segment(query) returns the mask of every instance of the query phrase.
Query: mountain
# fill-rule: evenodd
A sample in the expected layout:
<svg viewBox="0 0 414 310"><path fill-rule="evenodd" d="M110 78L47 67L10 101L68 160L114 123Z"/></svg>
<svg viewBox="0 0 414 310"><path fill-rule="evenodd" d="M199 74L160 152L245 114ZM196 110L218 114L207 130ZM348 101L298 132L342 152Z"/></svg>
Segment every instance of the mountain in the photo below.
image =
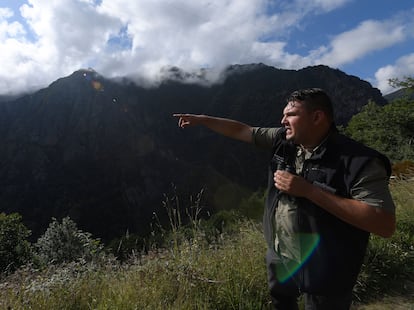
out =
<svg viewBox="0 0 414 310"><path fill-rule="evenodd" d="M176 193L181 201L181 208L188 204L189 198L204 189L203 203L209 211L237 207L241 199L266 184L267 154L242 143L218 136L204 128L179 129L172 114L177 112L200 113L232 118L254 125L278 127L287 95L297 88L322 87L332 96L335 106L337 124L344 124L371 99L380 104L386 103L380 92L367 82L325 66L308 67L301 70L283 70L260 64L229 66L217 84L206 84L203 75L192 76L191 83L186 80L190 75L176 68L171 69L167 79L157 86L151 87L140 86L125 78L116 80L107 79L91 69L77 71L52 83L49 87L14 100L0 103L0 212L19 212L27 226L32 229L34 238L43 233L52 217L60 218L69 215L82 229L106 240L123 234L127 231L147 235L155 212L162 222L164 217L163 202Z"/></svg>
<svg viewBox="0 0 414 310"><path fill-rule="evenodd" d="M391 102L395 100L400 99L406 98L409 99L414 100L414 91L411 89L407 88L403 88L391 93L384 96L384 99L388 101L386 102Z"/></svg>

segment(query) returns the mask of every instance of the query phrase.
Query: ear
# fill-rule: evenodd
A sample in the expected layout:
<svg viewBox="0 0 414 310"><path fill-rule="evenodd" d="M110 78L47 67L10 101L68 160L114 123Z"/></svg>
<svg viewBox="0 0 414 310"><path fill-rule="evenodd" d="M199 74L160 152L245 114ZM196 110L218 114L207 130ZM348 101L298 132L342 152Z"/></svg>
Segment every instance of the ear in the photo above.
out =
<svg viewBox="0 0 414 310"><path fill-rule="evenodd" d="M323 111L319 110L315 110L313 113L313 122L316 124L320 124L326 117L325 118L325 113Z"/></svg>

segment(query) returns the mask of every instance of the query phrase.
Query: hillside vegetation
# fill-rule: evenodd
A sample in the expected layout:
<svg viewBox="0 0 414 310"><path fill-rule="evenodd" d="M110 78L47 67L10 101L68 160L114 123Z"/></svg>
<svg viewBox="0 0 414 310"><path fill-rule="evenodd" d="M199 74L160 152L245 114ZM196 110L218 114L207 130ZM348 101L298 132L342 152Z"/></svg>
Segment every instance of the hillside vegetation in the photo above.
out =
<svg viewBox="0 0 414 310"><path fill-rule="evenodd" d="M232 118L254 125L266 126L279 125L286 98L294 89L318 86L325 89L333 99L335 106L335 115L338 125L344 125L371 99L381 106L387 103L379 91L367 82L326 66L313 66L298 70L284 70L260 64L230 66L223 73L221 82L211 85L187 83L182 78L186 74L178 69L170 72L172 76L155 87L150 88L135 84L127 79L109 79L92 70L79 70L70 75L57 80L44 89L7 102L0 102L0 212L20 214L34 241L45 231L52 217L59 219L69 215L80 227L107 242L127 232L143 235L151 233L149 225L154 212L160 214L162 210L161 201L173 182L185 197L205 187L204 198L209 211L234 208L244 199L266 183L267 154L245 144L218 136L203 128L186 131L179 130L172 113L200 113Z"/></svg>
<svg viewBox="0 0 414 310"><path fill-rule="evenodd" d="M99 255L88 261L84 257L74 261L37 269L31 264L3 278L0 285L0 309L6 309L267 309L269 305L266 280L264 258L265 248L260 225L254 221L240 218L236 220L236 214L225 214L210 221L203 221L193 216L187 226L179 223L184 220L184 214L191 214L183 210L183 219L178 212L177 205L166 205L172 212L170 233L161 227L158 232L165 236L163 245L151 248L147 253L136 252L122 263L109 255ZM398 301L395 305L405 306L414 305L414 254L413 250L414 238L414 181L398 179L392 182L391 187L393 196L397 204L398 226L396 234L390 240L372 236L364 266L355 289L356 309L369 309L369 304L376 300L387 303ZM190 209L196 210L198 206L190 206Z"/></svg>
<svg viewBox="0 0 414 310"><path fill-rule="evenodd" d="M0 309L185 309L269 309L270 302L267 290L264 255L266 246L262 234L262 228L259 220L265 194L262 190L243 200L238 210L227 210L206 216L202 190L198 195L187 199L176 194L164 195L163 206L168 219L168 226L163 225L155 213L152 225L152 234L146 239L129 233L105 246L89 233L84 232L69 218L53 219L45 233L34 244L27 241L30 232L23 224L20 214L0 214ZM397 232L389 240L372 235L363 267L354 290L355 309L414 309L414 176L413 129L414 111L413 102L407 99L401 99L383 107L370 103L352 119L345 131L352 136L388 154L393 160L394 175L390 183L390 189L396 205L397 219Z"/></svg>

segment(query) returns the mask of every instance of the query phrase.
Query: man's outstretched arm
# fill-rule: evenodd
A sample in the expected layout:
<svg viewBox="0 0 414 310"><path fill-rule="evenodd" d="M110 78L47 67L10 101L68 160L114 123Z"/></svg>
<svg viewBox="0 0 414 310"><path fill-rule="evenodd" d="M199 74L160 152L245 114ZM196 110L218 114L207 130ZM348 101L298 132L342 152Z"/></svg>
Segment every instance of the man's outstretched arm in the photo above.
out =
<svg viewBox="0 0 414 310"><path fill-rule="evenodd" d="M173 116L178 118L178 127L185 128L191 126L200 125L204 126L215 132L228 137L245 142L251 143L253 142L252 135L252 127L244 123L230 119L214 117L205 115L187 114L173 114Z"/></svg>

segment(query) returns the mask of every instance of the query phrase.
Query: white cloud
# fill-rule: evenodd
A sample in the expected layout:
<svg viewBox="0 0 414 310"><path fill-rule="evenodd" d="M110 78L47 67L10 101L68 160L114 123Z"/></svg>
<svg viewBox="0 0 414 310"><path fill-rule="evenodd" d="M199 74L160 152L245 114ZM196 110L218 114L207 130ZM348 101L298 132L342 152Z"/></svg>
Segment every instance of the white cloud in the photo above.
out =
<svg viewBox="0 0 414 310"><path fill-rule="evenodd" d="M388 65L379 69L375 74L376 81L375 83L377 88L381 90L383 94L387 94L392 92L396 90L390 86L388 81L395 78L402 79L405 77L413 77L414 67L414 53L407 55L402 57L398 59L394 65Z"/></svg>
<svg viewBox="0 0 414 310"><path fill-rule="evenodd" d="M247 63L261 61L270 63L289 63L289 56L283 51L284 43L274 39L270 42L262 41L275 33L282 34L299 19L299 15L289 12L276 11L270 15L267 14L268 0L245 1L241 0L212 1L174 0L133 1L125 0L103 0L98 5L96 1L50 0L30 0L19 9L34 38L30 41L12 36L13 41L8 40L0 42L0 49L9 51L0 61L0 65L14 71L0 74L0 80L6 81L22 75L29 85L38 86L82 67L92 66L99 72L107 76L139 74L151 78L157 78L162 67L169 66L177 66L186 70L208 67L221 68L232 63ZM0 82L0 93L18 90L22 85L5 82ZM10 16L10 11L3 11L4 15Z"/></svg>
<svg viewBox="0 0 414 310"><path fill-rule="evenodd" d="M128 25L128 33L132 41L132 46L129 61L133 61L136 65L135 69L144 69L149 75L158 72L161 66L175 65L185 69L203 66L209 66L220 67L232 63L240 63L253 61L256 56L251 53L254 44L261 36L265 35L278 25L277 16L265 16L265 1L245 1L237 0L217 2L180 0L176 1L136 1L122 0L117 2L111 1L103 1L99 10L111 15L120 17L124 23ZM112 55L115 59L118 55ZM113 61L110 57L107 61Z"/></svg>
<svg viewBox="0 0 414 310"><path fill-rule="evenodd" d="M313 11L313 13L317 13L319 9L320 11L318 12L328 12L341 7L345 5L347 3L352 1L354 0L297 0L292 4L298 9L299 9L303 11Z"/></svg>
<svg viewBox="0 0 414 310"><path fill-rule="evenodd" d="M9 18L13 16L13 11L8 8L0 8L0 20Z"/></svg>
<svg viewBox="0 0 414 310"><path fill-rule="evenodd" d="M326 11L330 11L343 6L345 4L351 1L349 0L314 0L315 4L320 7Z"/></svg>
<svg viewBox="0 0 414 310"><path fill-rule="evenodd" d="M11 10L7 8L0 8L0 42L14 37L23 36L25 33L23 26L19 23L15 21L11 22L12 23L8 22L8 18L9 20L14 15L12 10Z"/></svg>
<svg viewBox="0 0 414 310"><path fill-rule="evenodd" d="M73 67L73 65L82 64L86 60L97 53L99 53L112 33L117 32L121 24L115 19L97 12L94 6L86 1L56 0L52 1L30 0L30 5L24 5L21 10L22 15L38 37L37 44L39 48L46 49L51 47L50 56L56 65L66 67Z"/></svg>
<svg viewBox="0 0 414 310"><path fill-rule="evenodd" d="M90 3L84 1L56 0L52 1L30 0L28 4L23 5L20 9L22 16L26 21L34 35L34 39L30 40L20 35L25 32L22 24L15 22L8 24L8 36L3 35L0 27L0 49L2 53L0 60L0 93L11 93L45 86L60 76L68 74L82 67L99 53L104 46L112 31L116 31L121 23L113 18L100 14L96 10ZM12 32L13 26L16 31Z"/></svg>
<svg viewBox="0 0 414 310"><path fill-rule="evenodd" d="M3 20L12 16L12 11L5 9L1 10L0 39L0 48L3 52L0 61L0 66L4 69L0 75L0 93L17 91L26 84L32 84L33 88L41 84L46 84L58 77L83 67L91 65L106 75L120 75L138 73L149 76L155 75L163 66L176 65L186 69L203 66L223 66L228 63L254 60L250 54L252 43L275 24L275 18L268 18L264 15L266 0L251 1L233 0L218 2L183 0L172 1L162 0L147 1L105 0L98 5L93 1L53 0L30 0L19 9L35 38L30 41L16 35L24 32L23 26L17 22L8 23ZM123 28L124 42L120 41L118 36ZM15 82L20 77L26 81ZM117 41L118 47L114 46Z"/></svg>
<svg viewBox="0 0 414 310"><path fill-rule="evenodd" d="M230 64L261 62L281 68L296 69L309 65L322 63L336 67L362 57L373 51L385 48L403 40L409 32L396 21L365 21L356 28L333 37L330 43L303 55L288 52L288 39L292 32L300 27L303 17L325 13L341 7L353 0L299 0L288 2L261 0L225 0L221 1L201 0L101 0L27 0L27 4L20 7L20 16L13 16L13 11L0 8L0 49L2 53L0 60L0 94L36 87L45 86L56 79L80 68L91 67L106 76L138 75L154 79L161 79L163 67L176 66L186 70L196 70L203 67L219 69Z"/></svg>
<svg viewBox="0 0 414 310"><path fill-rule="evenodd" d="M350 63L374 51L384 49L404 40L407 37L403 26L392 21L378 22L380 21L367 20L354 29L343 33L333 38L328 48L322 48L318 51L314 51L315 55L319 55L317 62L336 67L345 64Z"/></svg>

